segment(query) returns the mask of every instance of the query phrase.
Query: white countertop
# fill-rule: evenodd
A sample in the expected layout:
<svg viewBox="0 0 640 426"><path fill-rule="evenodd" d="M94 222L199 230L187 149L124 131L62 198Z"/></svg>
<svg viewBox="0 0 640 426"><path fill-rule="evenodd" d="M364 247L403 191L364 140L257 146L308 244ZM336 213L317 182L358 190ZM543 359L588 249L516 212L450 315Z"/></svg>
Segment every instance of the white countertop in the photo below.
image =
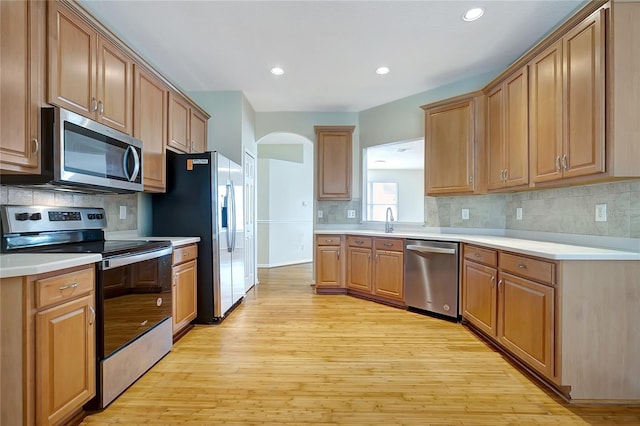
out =
<svg viewBox="0 0 640 426"><path fill-rule="evenodd" d="M327 229L315 230L315 234L341 234L398 238L410 238L419 239L469 243L497 249L506 250L518 253L554 260L640 260L640 252L618 250L531 240L501 236L443 233L434 233L401 231L390 233L369 230L343 229L335 230Z"/></svg>
<svg viewBox="0 0 640 426"><path fill-rule="evenodd" d="M18 276L32 275L54 271L72 267L90 264L100 261L103 257L99 254L87 253L80 254L76 253L50 253L46 254L28 253L22 253L20 254L4 254L0 255L0 278L6 278Z"/></svg>
<svg viewBox="0 0 640 426"><path fill-rule="evenodd" d="M200 241L200 237L169 237L147 236L134 236L136 237L122 238L106 238L111 240L118 239L122 240L125 239L131 240L154 241L170 241L173 247L179 247L184 245L196 243Z"/></svg>

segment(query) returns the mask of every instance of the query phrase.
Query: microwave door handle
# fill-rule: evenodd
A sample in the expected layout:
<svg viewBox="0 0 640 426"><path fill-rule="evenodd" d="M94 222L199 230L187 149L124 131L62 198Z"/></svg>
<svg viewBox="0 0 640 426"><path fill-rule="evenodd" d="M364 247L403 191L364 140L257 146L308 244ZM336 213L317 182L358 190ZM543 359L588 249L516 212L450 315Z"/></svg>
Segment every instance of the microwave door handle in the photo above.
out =
<svg viewBox="0 0 640 426"><path fill-rule="evenodd" d="M139 156L137 152L133 146L128 146L123 157L123 169L126 179L131 182L135 180L139 172L140 168L140 160ZM129 174L128 169L128 160L130 154L133 154L134 160L134 165L133 170L131 174Z"/></svg>

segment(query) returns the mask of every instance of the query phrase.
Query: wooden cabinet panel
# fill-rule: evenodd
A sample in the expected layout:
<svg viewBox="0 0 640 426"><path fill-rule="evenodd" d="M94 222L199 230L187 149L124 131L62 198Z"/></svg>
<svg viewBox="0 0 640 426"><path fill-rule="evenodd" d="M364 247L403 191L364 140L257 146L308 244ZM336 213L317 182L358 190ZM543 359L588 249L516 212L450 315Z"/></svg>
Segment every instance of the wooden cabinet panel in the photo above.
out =
<svg viewBox="0 0 640 426"><path fill-rule="evenodd" d="M189 137L190 125L189 121L190 115L189 106L184 98L170 91L169 98L169 131L168 146L186 153L190 152L189 148L190 146Z"/></svg>
<svg viewBox="0 0 640 426"><path fill-rule="evenodd" d="M317 167L318 171L317 180L317 196L318 200L351 200L352 174L352 134L355 126L315 126L315 130L317 137Z"/></svg>
<svg viewBox="0 0 640 426"><path fill-rule="evenodd" d="M134 80L134 114L133 135L143 141L143 168L144 190L148 192L164 192L166 188L166 160L165 147L167 138L168 94L168 88L154 76L140 67L136 65Z"/></svg>
<svg viewBox="0 0 640 426"><path fill-rule="evenodd" d="M97 121L109 126L124 133L131 134L132 126L132 100L133 96L132 85L132 73L133 63L130 57L112 43L102 37L98 37L98 56L97 95L98 100L97 109Z"/></svg>
<svg viewBox="0 0 640 426"><path fill-rule="evenodd" d="M95 395L95 324L93 294L46 310L36 314L36 423L40 425L58 424Z"/></svg>
<svg viewBox="0 0 640 426"><path fill-rule="evenodd" d="M15 173L40 173L39 119L42 100L42 83L44 76L42 70L45 62L44 43L44 2L4 1L0 3L0 61L2 68L0 75L0 171Z"/></svg>
<svg viewBox="0 0 640 426"><path fill-rule="evenodd" d="M347 288L368 293L372 292L371 272L372 268L371 258L372 252L371 248L348 247L347 251L348 255L347 264Z"/></svg>
<svg viewBox="0 0 640 426"><path fill-rule="evenodd" d="M35 307L40 308L69 300L93 291L94 287L94 268L87 268L38 280L35 283Z"/></svg>
<svg viewBox="0 0 640 426"><path fill-rule="evenodd" d="M463 253L464 258L471 260L475 262L482 263L491 266L496 267L497 265L498 254L496 250L488 249L465 244L464 246Z"/></svg>
<svg viewBox="0 0 640 426"><path fill-rule="evenodd" d="M499 262L501 270L546 284L551 285L555 284L555 264L552 262L548 262L543 260L535 259L508 253L500 252L499 258Z"/></svg>
<svg viewBox="0 0 640 426"><path fill-rule="evenodd" d="M316 287L343 287L342 272L340 257L341 255L341 246L322 246L318 245L316 251Z"/></svg>
<svg viewBox="0 0 640 426"><path fill-rule="evenodd" d="M404 277L403 258L404 260L403 252L387 251L376 250L374 264L374 275L373 294L403 302L404 298L403 283Z"/></svg>
<svg viewBox="0 0 640 426"><path fill-rule="evenodd" d="M48 48L48 62L49 102L88 117L93 118L97 108L96 77L97 67L96 63L97 33L92 27L59 2L48 2L48 31L49 35Z"/></svg>
<svg viewBox="0 0 640 426"><path fill-rule="evenodd" d="M504 187L503 179L504 175L504 158L505 154L504 149L504 133L505 129L504 116L504 94L503 85L498 85L487 94L486 126L487 138L487 168L488 190Z"/></svg>
<svg viewBox="0 0 640 426"><path fill-rule="evenodd" d="M197 311L197 260L192 260L173 267L173 333L175 334L180 330L191 322L196 317Z"/></svg>
<svg viewBox="0 0 640 426"><path fill-rule="evenodd" d="M497 337L497 290L496 283L497 271L496 269L465 260L463 264L462 301L463 305L462 310L464 317L475 326L490 336Z"/></svg>
<svg viewBox="0 0 640 426"><path fill-rule="evenodd" d="M501 344L532 367L548 377L553 377L554 335L554 289L550 287L501 272L499 284L499 327L498 338Z"/></svg>
<svg viewBox="0 0 640 426"><path fill-rule="evenodd" d="M599 10L569 32L563 39L564 69L564 115L565 123L563 163L564 177L571 177L595 174L605 171L604 155L605 151L605 80L604 76L605 66L605 43L604 20L605 10Z"/></svg>
<svg viewBox="0 0 640 426"><path fill-rule="evenodd" d="M200 153L206 151L207 145L207 118L202 115L196 111L192 109L191 118L191 125L190 129L191 141L191 152L195 152Z"/></svg>

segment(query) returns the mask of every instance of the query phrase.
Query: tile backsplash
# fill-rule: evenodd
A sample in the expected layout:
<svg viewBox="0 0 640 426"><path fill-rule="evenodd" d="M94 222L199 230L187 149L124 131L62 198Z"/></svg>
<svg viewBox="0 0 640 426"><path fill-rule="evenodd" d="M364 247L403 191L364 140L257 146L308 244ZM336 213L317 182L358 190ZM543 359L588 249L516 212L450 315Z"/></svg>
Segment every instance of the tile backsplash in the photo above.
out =
<svg viewBox="0 0 640 426"><path fill-rule="evenodd" d="M316 224L357 224L361 222L361 216L362 212L361 205L361 199L354 199L347 201L317 201L316 210ZM347 218L347 210L356 210L356 218ZM317 218L317 212L322 210L322 218Z"/></svg>
<svg viewBox="0 0 640 426"><path fill-rule="evenodd" d="M104 207L107 217L107 227L104 231L133 231L137 229L138 215L138 198L136 194L113 194L99 195L75 193L59 191L34 189L0 185L0 204L33 205L63 206L74 207ZM126 219L119 219L120 206L126 206Z"/></svg>

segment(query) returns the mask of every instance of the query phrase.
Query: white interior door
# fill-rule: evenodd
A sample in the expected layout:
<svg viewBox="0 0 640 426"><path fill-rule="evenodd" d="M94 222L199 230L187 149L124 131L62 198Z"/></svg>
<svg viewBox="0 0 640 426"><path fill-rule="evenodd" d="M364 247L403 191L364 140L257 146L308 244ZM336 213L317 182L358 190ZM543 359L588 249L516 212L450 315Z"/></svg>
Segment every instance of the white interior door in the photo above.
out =
<svg viewBox="0 0 640 426"><path fill-rule="evenodd" d="M249 153L245 151L244 162L244 200L245 212L244 216L245 222L245 291L247 291L256 284L256 253L257 251L254 232L256 218L255 214L256 210L255 199L256 199L255 188L256 162L255 158Z"/></svg>

